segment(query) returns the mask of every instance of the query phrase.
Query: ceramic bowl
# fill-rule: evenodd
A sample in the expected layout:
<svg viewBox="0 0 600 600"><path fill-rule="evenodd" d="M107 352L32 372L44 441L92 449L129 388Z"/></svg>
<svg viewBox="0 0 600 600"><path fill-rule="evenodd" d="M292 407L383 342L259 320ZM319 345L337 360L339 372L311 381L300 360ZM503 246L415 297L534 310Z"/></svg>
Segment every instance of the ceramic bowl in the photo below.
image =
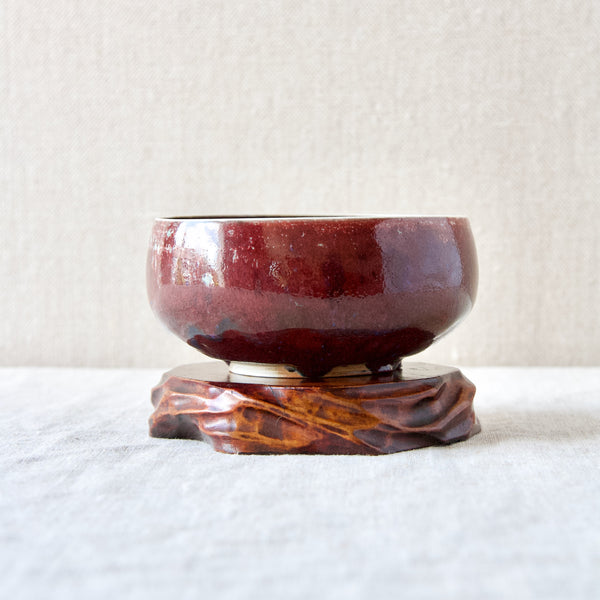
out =
<svg viewBox="0 0 600 600"><path fill-rule="evenodd" d="M157 219L154 224L147 263L148 298L156 315L174 333L201 352L227 362L233 372L248 375L318 377L362 374L398 368L402 358L422 351L456 325L469 312L475 299L478 275L475 245L467 218L442 217L348 216L344 217L195 217Z"/></svg>

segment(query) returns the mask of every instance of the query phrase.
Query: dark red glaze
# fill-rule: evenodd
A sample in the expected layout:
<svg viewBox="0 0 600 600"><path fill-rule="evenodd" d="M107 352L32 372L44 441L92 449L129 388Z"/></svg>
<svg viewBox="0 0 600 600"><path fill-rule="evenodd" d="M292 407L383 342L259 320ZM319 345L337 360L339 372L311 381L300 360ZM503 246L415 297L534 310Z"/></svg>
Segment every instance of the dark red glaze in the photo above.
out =
<svg viewBox="0 0 600 600"><path fill-rule="evenodd" d="M374 371L388 365L397 365L401 358L423 350L452 327L471 310L477 288L477 263L474 243L468 221L463 218L429 217L283 217L279 218L200 218L160 219L155 222L149 252L147 278L150 303L157 316L179 337L209 356L228 361L291 364L307 377L320 377L336 366L365 363Z"/></svg>

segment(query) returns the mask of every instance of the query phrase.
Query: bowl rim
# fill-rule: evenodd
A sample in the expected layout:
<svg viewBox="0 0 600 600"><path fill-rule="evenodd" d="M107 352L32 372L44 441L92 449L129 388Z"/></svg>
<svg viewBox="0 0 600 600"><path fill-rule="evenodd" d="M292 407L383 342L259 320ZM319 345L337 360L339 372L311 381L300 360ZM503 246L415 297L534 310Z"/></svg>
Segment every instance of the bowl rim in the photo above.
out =
<svg viewBox="0 0 600 600"><path fill-rule="evenodd" d="M349 214L345 215L213 215L198 216L194 215L186 216L156 217L154 221L179 222L200 221L207 222L270 221L319 221L370 220L468 220L468 217L463 215L400 215L378 214Z"/></svg>

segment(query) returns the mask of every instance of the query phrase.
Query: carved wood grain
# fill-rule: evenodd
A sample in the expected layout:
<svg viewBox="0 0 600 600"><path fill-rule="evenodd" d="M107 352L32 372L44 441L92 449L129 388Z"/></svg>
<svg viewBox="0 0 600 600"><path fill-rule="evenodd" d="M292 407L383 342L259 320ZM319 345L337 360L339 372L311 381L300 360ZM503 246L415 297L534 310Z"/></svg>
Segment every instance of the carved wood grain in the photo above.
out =
<svg viewBox="0 0 600 600"><path fill-rule="evenodd" d="M406 376L403 371L382 376L299 382L279 379L261 379L237 376L233 381L225 370L215 370L214 365L198 365L192 375L176 370L166 373L151 395L155 410L150 420L150 434L155 437L198 439L211 444L215 450L231 453L381 454L385 454L433 445L448 444L466 439L481 430L472 407L475 387L459 370L431 365L420 365L416 375Z"/></svg>

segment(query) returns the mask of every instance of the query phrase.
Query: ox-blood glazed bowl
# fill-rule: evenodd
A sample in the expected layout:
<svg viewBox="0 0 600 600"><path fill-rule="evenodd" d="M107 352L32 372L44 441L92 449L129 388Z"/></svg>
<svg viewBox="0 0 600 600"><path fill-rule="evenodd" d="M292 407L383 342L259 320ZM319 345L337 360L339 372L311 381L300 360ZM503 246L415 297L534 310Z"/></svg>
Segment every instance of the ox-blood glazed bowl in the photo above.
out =
<svg viewBox="0 0 600 600"><path fill-rule="evenodd" d="M478 276L475 246L467 218L446 217L355 217L200 217L156 219L153 229L147 266L148 295L154 312L175 334L205 354L228 362L232 372L249 375L318 377L384 371L398 367L402 358L422 351L457 324L470 310L475 298Z"/></svg>

